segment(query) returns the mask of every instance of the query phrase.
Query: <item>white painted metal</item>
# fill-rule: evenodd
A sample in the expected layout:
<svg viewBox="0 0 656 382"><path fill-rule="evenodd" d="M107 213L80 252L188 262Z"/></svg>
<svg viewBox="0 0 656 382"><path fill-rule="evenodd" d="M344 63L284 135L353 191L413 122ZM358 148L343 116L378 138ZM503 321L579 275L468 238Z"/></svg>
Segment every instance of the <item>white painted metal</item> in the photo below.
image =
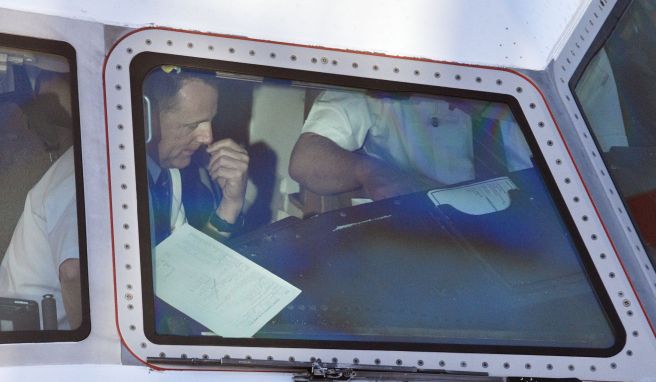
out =
<svg viewBox="0 0 656 382"><path fill-rule="evenodd" d="M603 281L627 332L650 333L649 324L640 310L625 305L625 301L637 301L617 257L603 255L613 253L613 249L574 165L549 110L536 86L528 78L510 70L456 65L326 50L156 29L145 29L132 34L120 42L109 55L105 72L108 116L108 127L115 247L115 263L120 331L128 347L141 360L164 353L170 356L185 354L190 357L220 358L227 354L234 358L266 359L269 355L278 361L292 358L305 362L312 358L350 360L357 358L362 364L373 364L377 357L383 365L395 365L399 359L406 365L422 364L427 368L489 373L495 376L528 374L539 377L576 377L590 379L638 380L648 375L656 375L656 367L651 361L655 355L653 337L646 335L636 337L629 335L624 350L610 358L444 353L241 347L177 346L152 344L143 334L143 311L137 301L142 301L137 223L131 98L128 68L133 57L143 51L149 51L338 74L506 94L517 98L534 135ZM323 57L329 63L336 59L338 65L322 64ZM623 291L623 297L618 297L617 290Z"/></svg>
<svg viewBox="0 0 656 382"><path fill-rule="evenodd" d="M92 324L91 333L88 338L78 343L38 344L12 344L0 345L0 365L22 365L88 363L120 363L120 346L114 321L112 266L111 259L108 190L107 192L106 149L104 131L104 110L102 94L102 67L104 55L104 29L100 24L21 12L0 10L0 32L33 37L65 41L75 48L77 56L80 119L82 147L87 230L87 245L91 303L90 307Z"/></svg>
<svg viewBox="0 0 656 382"><path fill-rule="evenodd" d="M150 23L279 41L458 62L537 69L544 69L552 57L558 56L553 75L580 140L568 142L569 147L584 147L598 174L603 168L585 126L575 118L578 112L565 85L613 2L597 13L598 1L541 0L537 1L417 1L371 0L356 3L339 0L322 5L304 1L196 2L193 6L175 1L102 2L35 0L19 2L0 0L0 7L23 9L67 16L78 20L0 9L0 32L66 41L76 47L82 134L92 325L91 335L81 343L0 344L0 381L57 379L58 375L85 380L173 378L235 380L289 380L289 375L185 372L154 373L143 367L98 366L102 364L120 365L120 343L114 320L111 237L112 229L116 235L117 291L121 332L130 347L141 359L158 354L221 357L226 353L235 357L274 358L305 360L312 356L373 363L374 357L386 364L395 364L398 358L406 365L415 365L421 358L425 366L458 371L479 371L497 375L526 375L550 377L576 376L594 380L654 380L655 339L616 256L599 257L601 253L614 253L545 104L531 82L513 72L221 38L177 32L142 31L121 42L111 56L107 76L109 125L115 227L110 226L109 196L102 91L102 62L106 53L104 24L137 26ZM584 238L615 307L623 321L628 335L626 347L617 356L602 358L476 354L351 351L296 349L181 347L154 345L143 339L140 287L135 208L122 211L121 204L135 205L128 67L131 57L145 49L145 35L153 41L148 50L401 81L480 90L511 94L519 100L533 131ZM622 206L608 177L600 176L612 206ZM340 62L336 67L310 63L310 58L327 56ZM628 227L628 219L619 213L603 219L620 221ZM45 363L76 366L6 367L12 365L36 365ZM636 249L636 258L645 264L644 250ZM566 67L561 84L557 73L561 65ZM132 294L133 309L128 309L127 292ZM627 231L630 242L640 244L636 236ZM591 217L584 225L578 217L585 215ZM122 244L130 242L132 250L126 252ZM123 91L116 92L115 83L122 83ZM226 53L229 46L235 47L236 54ZM125 191L119 188L122 182L131 186ZM654 280L653 272L644 272L645 277ZM586 38L576 46L579 33ZM126 221L132 229L124 231L122 226ZM563 39L574 29L572 40ZM114 108L119 103L124 107L120 113ZM125 162L127 170L119 170L119 164ZM119 122L125 126L121 132L116 128ZM298 61L287 60L294 53ZM215 49L211 52L206 48L211 43ZM275 61L268 55L277 52ZM248 55L251 48L259 54Z"/></svg>
<svg viewBox="0 0 656 382"><path fill-rule="evenodd" d="M584 9L593 0L358 0L307 1L297 0L268 1L264 0L230 1L196 0L191 3L174 0L150 0L138 1L124 0L102 1L74 0L59 1L45 0L0 0L0 7L4 7L62 16L120 26L139 27L155 25L310 45L456 62L541 70L546 67L563 35L575 25Z"/></svg>
<svg viewBox="0 0 656 382"><path fill-rule="evenodd" d="M252 382L265 380L269 382L290 382L292 374L280 373L267 373L264 379L262 373L250 372L214 372L210 373L201 371L171 371L161 372L137 366L132 366L97 364L87 365L59 365L20 367L0 367L0 381L32 381L65 382L77 381L92 382L126 381L169 382L185 381L204 382L226 381L237 382Z"/></svg>
<svg viewBox="0 0 656 382"><path fill-rule="evenodd" d="M617 271L629 274L632 281L632 287L640 300L629 299L632 311L645 310L651 320L651 329L644 334L652 338L656 335L656 273L633 224L627 212L598 149L592 138L592 134L582 117L583 113L575 103L575 97L569 88L569 83L575 71L582 63L583 57L615 5L616 1L594 2L583 15L580 23L573 31L571 36L564 44L563 50L554 61L549 74L552 78L565 111L573 128L568 135L570 140L570 145L580 145L579 155L576 159L589 165L591 169L585 176L591 180L590 188L593 196L597 198L609 231L615 243L616 249L613 254L622 267L617 267ZM625 296L626 289L618 289L610 296ZM654 343L647 351L652 351L656 347ZM633 336L633 330L627 329L628 334Z"/></svg>

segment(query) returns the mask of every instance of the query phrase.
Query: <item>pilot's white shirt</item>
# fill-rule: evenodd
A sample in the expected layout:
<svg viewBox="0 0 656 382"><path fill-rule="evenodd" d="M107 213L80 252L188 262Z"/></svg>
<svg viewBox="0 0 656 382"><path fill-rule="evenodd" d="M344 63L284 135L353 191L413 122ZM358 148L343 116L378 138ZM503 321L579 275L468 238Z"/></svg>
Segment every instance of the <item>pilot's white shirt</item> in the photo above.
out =
<svg viewBox="0 0 656 382"><path fill-rule="evenodd" d="M19 298L33 300L40 304L44 294L52 294L56 301L58 324L58 329L69 329L63 304L59 275L59 266L67 259L79 258L73 151L72 147L60 157L29 192L25 202L24 210L14 231L6 253L0 267L0 297Z"/></svg>
<svg viewBox="0 0 656 382"><path fill-rule="evenodd" d="M472 124L469 115L458 109L449 107L449 102L435 98L414 96L408 98L398 99L387 97L372 97L362 92L329 90L325 92L315 101L301 132L311 132L328 138L345 150L352 151L361 149L368 154L393 164L405 171L421 174L444 184L451 184L475 179L473 153Z"/></svg>

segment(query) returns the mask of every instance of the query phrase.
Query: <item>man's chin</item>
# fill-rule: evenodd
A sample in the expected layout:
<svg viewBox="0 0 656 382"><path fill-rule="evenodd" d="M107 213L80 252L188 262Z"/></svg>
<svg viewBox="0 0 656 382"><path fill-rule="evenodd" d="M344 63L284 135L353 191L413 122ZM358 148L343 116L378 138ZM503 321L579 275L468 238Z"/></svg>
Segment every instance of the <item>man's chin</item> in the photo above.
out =
<svg viewBox="0 0 656 382"><path fill-rule="evenodd" d="M172 168L183 169L187 167L191 162L191 156L183 156L185 157L180 157L175 159L171 162L171 166Z"/></svg>

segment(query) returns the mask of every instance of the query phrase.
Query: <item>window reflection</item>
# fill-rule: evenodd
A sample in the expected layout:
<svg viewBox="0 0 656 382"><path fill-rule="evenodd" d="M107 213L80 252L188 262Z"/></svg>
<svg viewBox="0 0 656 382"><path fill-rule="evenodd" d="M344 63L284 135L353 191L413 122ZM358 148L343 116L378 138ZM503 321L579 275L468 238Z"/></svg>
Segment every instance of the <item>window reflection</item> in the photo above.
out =
<svg viewBox="0 0 656 382"><path fill-rule="evenodd" d="M3 256L0 268L0 331L49 330L66 330L79 328L82 317L74 167L72 150L73 132L70 67L67 57L51 54L0 46L0 183L4 185L0 203L0 250Z"/></svg>
<svg viewBox="0 0 656 382"><path fill-rule="evenodd" d="M627 9L615 30L603 47L592 59L576 86L575 91L612 177L626 204L652 262L656 261L656 193L656 133L654 129L656 94L651 87L656 75L653 65L656 59L656 6L651 1L634 1Z"/></svg>
<svg viewBox="0 0 656 382"><path fill-rule="evenodd" d="M615 333L583 267L580 248L537 168L535 157L509 107L502 103L406 92L369 91L266 78L257 78L179 67L157 67L144 80L146 154L152 253L155 271L153 327L156 335L252 337L299 346L294 340L343 341L344 347L388 343L414 348L434 344L525 346L556 348L608 349L616 343ZM269 279L281 292L249 284L240 278L252 262L294 287L285 289ZM200 236L188 236L189 225L234 249L238 258L211 244L200 250ZM239 321L223 321L198 311L189 301L197 301L208 310L240 312ZM221 208L232 183L231 198L240 208L236 218L222 217ZM248 301L234 301L227 293L237 278L251 295ZM252 334L237 334L226 329L254 321L270 315ZM215 145L231 148L219 154ZM206 268L188 266L200 261Z"/></svg>

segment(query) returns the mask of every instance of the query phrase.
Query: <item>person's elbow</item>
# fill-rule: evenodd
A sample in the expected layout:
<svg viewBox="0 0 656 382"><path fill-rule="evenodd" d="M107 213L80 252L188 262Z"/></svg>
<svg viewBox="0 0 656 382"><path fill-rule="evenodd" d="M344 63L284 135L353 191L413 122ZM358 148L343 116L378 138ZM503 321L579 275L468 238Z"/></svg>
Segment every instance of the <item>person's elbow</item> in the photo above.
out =
<svg viewBox="0 0 656 382"><path fill-rule="evenodd" d="M67 259L60 265L59 269L59 273L60 283L64 285L72 283L79 282L80 278L80 270L79 259Z"/></svg>
<svg viewBox="0 0 656 382"><path fill-rule="evenodd" d="M310 158L311 154L312 137L311 134L305 133L300 136L293 149L290 159L288 171L292 179L301 184L307 184L310 178L312 162Z"/></svg>

